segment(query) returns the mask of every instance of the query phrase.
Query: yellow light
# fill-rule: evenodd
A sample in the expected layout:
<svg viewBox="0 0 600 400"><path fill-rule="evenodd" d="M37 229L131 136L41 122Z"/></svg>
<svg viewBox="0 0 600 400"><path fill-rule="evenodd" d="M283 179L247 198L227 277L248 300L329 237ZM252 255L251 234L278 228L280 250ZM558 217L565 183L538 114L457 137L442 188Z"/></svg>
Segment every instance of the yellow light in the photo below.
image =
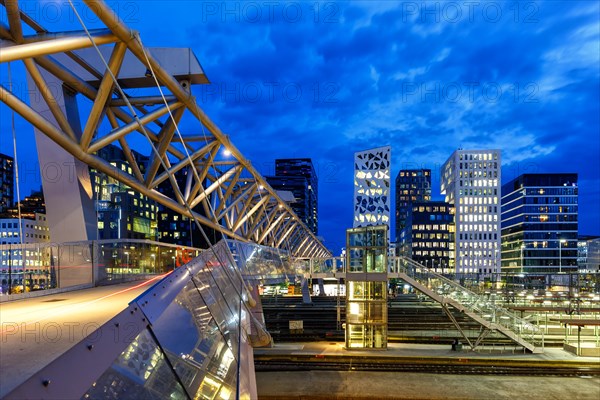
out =
<svg viewBox="0 0 600 400"><path fill-rule="evenodd" d="M223 387L220 392L220 398L224 400L228 400L230 398L232 391L228 389L224 387Z"/></svg>

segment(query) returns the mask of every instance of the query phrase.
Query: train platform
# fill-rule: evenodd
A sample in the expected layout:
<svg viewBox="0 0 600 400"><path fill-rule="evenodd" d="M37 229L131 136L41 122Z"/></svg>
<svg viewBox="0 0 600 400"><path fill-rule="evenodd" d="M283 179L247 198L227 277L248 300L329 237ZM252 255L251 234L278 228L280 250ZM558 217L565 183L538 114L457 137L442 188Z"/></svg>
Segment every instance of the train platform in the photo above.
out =
<svg viewBox="0 0 600 400"><path fill-rule="evenodd" d="M326 370L310 367L297 370L280 369L260 370L256 373L259 400L323 400L328 399L369 400L373 399L444 400L513 400L517 398L532 400L562 399L597 400L600 396L600 357L579 357L559 348L546 348L543 354L495 352L484 347L478 352L452 350L450 345L389 343L386 351L346 350L341 342L311 342L307 343L279 343L268 349L255 349L255 360L295 360L306 363L307 359L345 363L343 370ZM365 370L352 368L359 363L362 357L371 362L391 362L421 364L415 371ZM501 373L479 374L476 366L505 366L520 369L520 372L505 374ZM563 371L567 367L587 371L576 375L567 372L563 375L554 371L533 376L528 373L535 369L559 369ZM458 364L468 364L474 367L471 371L457 372L439 372L444 371L462 371L451 366Z"/></svg>
<svg viewBox="0 0 600 400"><path fill-rule="evenodd" d="M388 350L347 350L341 342L322 341L321 342L287 343L275 343L272 348L256 348L254 352L255 356L284 355L296 356L335 357L378 357L409 358L425 360L429 359L449 359L465 361L471 359L481 359L513 361L520 360L534 362L568 362L586 363L600 367L600 357L591 357L577 356L560 348L545 348L544 353L538 354L525 353L521 350L517 351L511 346L502 347L482 346L476 351L471 351L463 346L461 351L453 351L451 345L445 344L388 343Z"/></svg>

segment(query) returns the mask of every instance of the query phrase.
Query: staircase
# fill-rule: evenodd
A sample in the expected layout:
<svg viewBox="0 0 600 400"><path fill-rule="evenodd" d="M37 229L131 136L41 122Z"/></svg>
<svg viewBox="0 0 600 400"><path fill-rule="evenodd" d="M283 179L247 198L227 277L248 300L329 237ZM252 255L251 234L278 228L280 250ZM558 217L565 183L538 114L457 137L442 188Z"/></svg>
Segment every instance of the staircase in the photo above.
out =
<svg viewBox="0 0 600 400"><path fill-rule="evenodd" d="M520 318L513 313L489 300L467 289L453 281L408 258L400 257L400 264L399 277L419 291L441 304L448 316L462 333L461 328L446 307L451 306L471 318L483 327L480 336L474 344L463 334L472 349L475 349L487 334L495 331L500 333L524 348L534 353L543 353L544 342L543 331L538 327Z"/></svg>

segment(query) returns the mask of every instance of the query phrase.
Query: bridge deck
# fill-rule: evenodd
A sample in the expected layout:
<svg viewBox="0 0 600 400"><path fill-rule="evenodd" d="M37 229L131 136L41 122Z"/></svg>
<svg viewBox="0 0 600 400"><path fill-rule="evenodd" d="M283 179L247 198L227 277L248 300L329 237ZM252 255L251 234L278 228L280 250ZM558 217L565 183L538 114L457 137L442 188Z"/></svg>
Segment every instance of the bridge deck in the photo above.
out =
<svg viewBox="0 0 600 400"><path fill-rule="evenodd" d="M1 374L0 398L55 359L126 307L128 303L134 299L150 286L157 278L151 280L110 286L105 286L4 303L0 304L1 343L0 350L0 366Z"/></svg>

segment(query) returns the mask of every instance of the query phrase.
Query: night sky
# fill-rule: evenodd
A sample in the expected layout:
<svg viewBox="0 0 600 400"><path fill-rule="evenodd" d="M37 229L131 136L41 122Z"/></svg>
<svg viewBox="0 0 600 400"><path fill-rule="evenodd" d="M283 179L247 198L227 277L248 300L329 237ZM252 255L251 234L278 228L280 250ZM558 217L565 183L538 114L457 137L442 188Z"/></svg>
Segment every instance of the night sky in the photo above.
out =
<svg viewBox="0 0 600 400"><path fill-rule="evenodd" d="M386 1L316 2L291 2L107 1L131 28L138 30L147 47L192 47L212 84L194 89L200 105L262 174L273 174L275 158L311 157L319 175L319 233L336 255L344 244L344 230L352 225L353 201L353 152L386 145L392 145L392 181L401 168L432 168L433 199L439 199L439 167L458 146L467 149L500 148L503 154L503 183L525 172L575 172L579 174L579 234L600 234L600 3L596 1L498 2L400 2ZM82 29L65 2L27 2L24 8L51 30ZM17 117L18 156L28 167L36 163L32 129ZM13 154L9 111L4 105L0 105L0 152ZM31 174L21 187L22 197L41 184ZM99 26L89 12L86 20L90 28ZM15 83L20 79L20 66L14 65ZM3 66L1 80L6 85L6 70Z"/></svg>

